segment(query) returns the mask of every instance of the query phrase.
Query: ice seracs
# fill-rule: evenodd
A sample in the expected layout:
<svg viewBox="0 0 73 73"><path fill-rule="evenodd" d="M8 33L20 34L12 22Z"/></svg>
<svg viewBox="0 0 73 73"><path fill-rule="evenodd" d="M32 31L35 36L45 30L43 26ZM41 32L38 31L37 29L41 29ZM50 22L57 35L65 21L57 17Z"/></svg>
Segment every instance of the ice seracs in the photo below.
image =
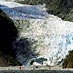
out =
<svg viewBox="0 0 73 73"><path fill-rule="evenodd" d="M48 15L48 18L42 19L31 19L29 20L27 19L28 22L27 23L29 27L26 28L26 31L25 29L25 25L23 28L21 32L20 31L20 35L19 38L24 37L29 39L27 40L30 40L34 42L31 46L33 47L34 46L36 50L35 52L39 54L39 56L46 58L47 58L48 61L50 61L50 65L54 65L58 63L63 59L64 59L66 55L67 55L69 50L73 50L73 29L72 30L73 26L73 22L64 21L57 17L52 15ZM35 39L36 43L34 41Z"/></svg>

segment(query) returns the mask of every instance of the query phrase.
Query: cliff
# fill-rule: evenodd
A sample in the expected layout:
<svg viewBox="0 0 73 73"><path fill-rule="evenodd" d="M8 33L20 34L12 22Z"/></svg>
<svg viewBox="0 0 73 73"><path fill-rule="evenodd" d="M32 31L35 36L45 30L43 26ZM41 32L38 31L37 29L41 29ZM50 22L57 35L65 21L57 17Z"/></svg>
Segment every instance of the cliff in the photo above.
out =
<svg viewBox="0 0 73 73"><path fill-rule="evenodd" d="M0 9L0 66L8 66L15 65L13 66L18 65L20 65L20 62L19 64L15 57L15 53L11 45L12 43L15 39L17 35L17 30L15 26L14 25L13 21Z"/></svg>

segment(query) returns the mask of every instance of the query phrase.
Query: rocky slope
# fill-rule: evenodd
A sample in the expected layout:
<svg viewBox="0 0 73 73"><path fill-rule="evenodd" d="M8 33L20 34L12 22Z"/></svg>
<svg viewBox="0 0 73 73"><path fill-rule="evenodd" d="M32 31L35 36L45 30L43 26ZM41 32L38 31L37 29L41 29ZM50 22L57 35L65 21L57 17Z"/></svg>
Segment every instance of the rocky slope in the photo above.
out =
<svg viewBox="0 0 73 73"><path fill-rule="evenodd" d="M17 29L16 29L12 20L0 9L0 66L7 66L16 65L20 65L20 63L18 63L18 62L15 58L15 53L11 45L11 44L15 39L17 35Z"/></svg>
<svg viewBox="0 0 73 73"><path fill-rule="evenodd" d="M0 67L4 67L13 66L17 66L22 65L16 60L17 59L9 54L6 54L1 51L0 52Z"/></svg>
<svg viewBox="0 0 73 73"><path fill-rule="evenodd" d="M9 53L13 55L12 51L13 53L13 50L11 47L11 44L15 39L17 36L17 30L15 26L14 25L13 21L0 9L0 35L1 33L0 38L0 50L6 53ZM7 49L8 49L8 50L7 51Z"/></svg>

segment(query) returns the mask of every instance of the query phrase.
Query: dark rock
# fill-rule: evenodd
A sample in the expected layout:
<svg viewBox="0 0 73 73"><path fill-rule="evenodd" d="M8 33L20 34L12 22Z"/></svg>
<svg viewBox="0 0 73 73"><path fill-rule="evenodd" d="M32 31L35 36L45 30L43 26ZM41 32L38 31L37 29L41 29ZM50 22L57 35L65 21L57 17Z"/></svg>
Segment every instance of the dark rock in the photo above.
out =
<svg viewBox="0 0 73 73"><path fill-rule="evenodd" d="M1 52L0 53L0 67L4 67L11 66L21 66L21 65L16 59L16 58L9 55L5 54Z"/></svg>
<svg viewBox="0 0 73 73"><path fill-rule="evenodd" d="M16 27L15 27L13 22L0 8L0 51L2 51L2 52L7 54L14 55L14 51L11 45L12 45L12 43L15 39L17 36L17 32L18 34Z"/></svg>

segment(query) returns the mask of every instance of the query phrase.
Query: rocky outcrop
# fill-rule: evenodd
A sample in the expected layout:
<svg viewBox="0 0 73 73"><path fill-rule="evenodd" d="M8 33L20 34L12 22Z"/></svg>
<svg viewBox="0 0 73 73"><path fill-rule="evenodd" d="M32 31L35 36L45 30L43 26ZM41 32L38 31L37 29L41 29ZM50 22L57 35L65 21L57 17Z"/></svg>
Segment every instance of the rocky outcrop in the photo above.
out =
<svg viewBox="0 0 73 73"><path fill-rule="evenodd" d="M15 57L5 54L0 51L0 67L4 67L13 66L17 66L21 65L16 59Z"/></svg>
<svg viewBox="0 0 73 73"><path fill-rule="evenodd" d="M11 54L14 55L14 52L11 46L12 42L14 41L17 36L17 30L15 26L14 25L13 21L0 9L0 51L1 51L7 54Z"/></svg>
<svg viewBox="0 0 73 73"><path fill-rule="evenodd" d="M0 9L0 66L2 67L7 66L11 66L22 65L16 60L15 56L15 52L12 47L13 46L11 46L13 41L14 41L17 36L17 30L15 26L14 25L13 21Z"/></svg>

